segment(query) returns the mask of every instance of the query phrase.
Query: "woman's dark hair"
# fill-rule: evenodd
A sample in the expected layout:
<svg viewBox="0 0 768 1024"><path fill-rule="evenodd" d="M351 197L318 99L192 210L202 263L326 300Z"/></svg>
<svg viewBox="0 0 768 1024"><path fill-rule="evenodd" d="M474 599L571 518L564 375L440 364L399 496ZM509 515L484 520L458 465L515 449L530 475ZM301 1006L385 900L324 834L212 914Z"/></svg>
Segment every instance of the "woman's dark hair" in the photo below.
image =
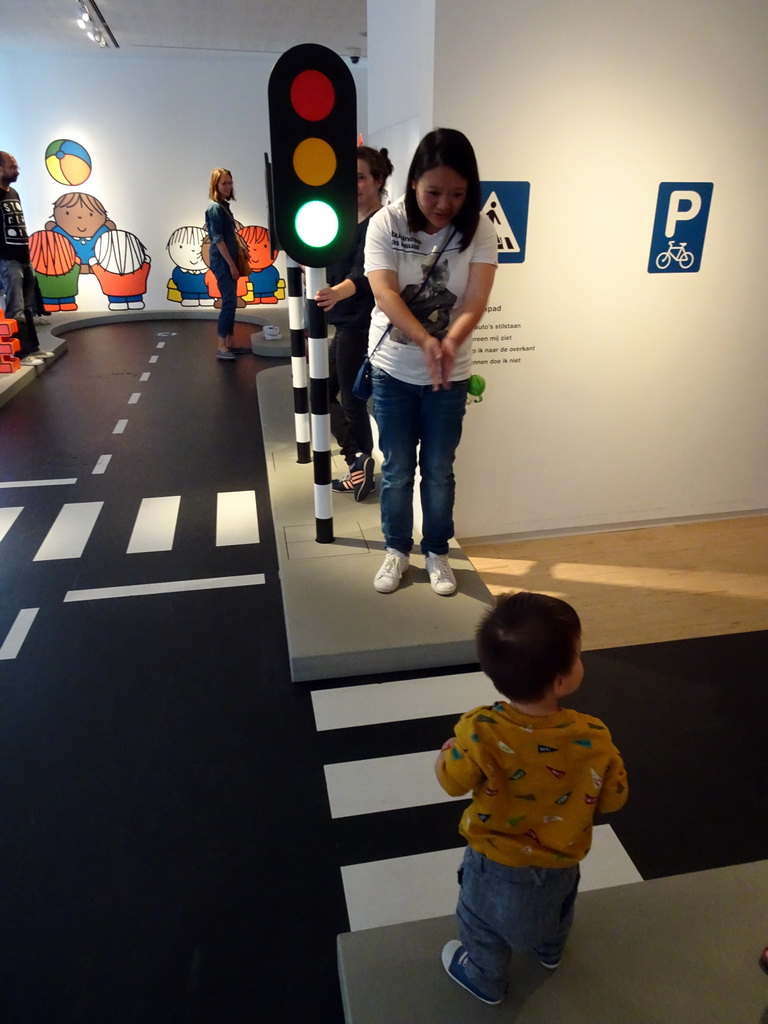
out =
<svg viewBox="0 0 768 1024"><path fill-rule="evenodd" d="M464 134L454 129L438 128L427 134L419 143L408 172L405 199L405 208L410 231L422 231L426 225L426 220L418 206L415 190L416 183L427 172L441 166L450 168L467 181L467 193L463 206L452 223L461 233L461 251L465 250L472 241L479 221L481 206L480 183L477 161L472 145Z"/></svg>
<svg viewBox="0 0 768 1024"><path fill-rule="evenodd" d="M372 178L379 183L378 190L381 199L386 192L385 184L388 178L392 173L394 168L388 156L388 150L384 148L377 150L368 146L361 145L357 147L357 159L365 161L368 165Z"/></svg>
<svg viewBox="0 0 768 1024"><path fill-rule="evenodd" d="M575 610L563 600L541 594L524 592L499 596L495 606L485 616L478 627L476 637L479 663L498 691L513 701L532 702L542 699L557 677L568 673L573 666L581 633L581 623Z"/></svg>

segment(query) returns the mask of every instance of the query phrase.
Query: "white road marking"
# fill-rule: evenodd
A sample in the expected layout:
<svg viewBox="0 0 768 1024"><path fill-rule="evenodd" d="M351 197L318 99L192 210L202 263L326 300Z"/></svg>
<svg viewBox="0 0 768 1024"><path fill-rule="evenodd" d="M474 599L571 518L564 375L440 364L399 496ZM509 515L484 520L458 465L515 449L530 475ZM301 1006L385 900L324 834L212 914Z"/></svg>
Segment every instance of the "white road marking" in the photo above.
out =
<svg viewBox="0 0 768 1024"><path fill-rule="evenodd" d="M142 499L126 553L168 551L172 550L181 499L180 495L148 498Z"/></svg>
<svg viewBox="0 0 768 1024"><path fill-rule="evenodd" d="M1 542L23 509L23 505L18 507L7 507L0 509L0 540Z"/></svg>
<svg viewBox="0 0 768 1024"><path fill-rule="evenodd" d="M458 893L456 873L463 856L463 846L458 848L341 867L341 871L351 931L449 915L455 912ZM591 852L581 863L580 892L639 882L643 880L610 825L603 824L593 829L593 843Z"/></svg>
<svg viewBox="0 0 768 1024"><path fill-rule="evenodd" d="M34 487L73 485L77 483L77 478L63 478L59 479L46 479L34 480L12 481L6 481L0 482L0 489L8 489Z"/></svg>
<svg viewBox="0 0 768 1024"><path fill-rule="evenodd" d="M81 557L84 549L103 506L104 502L65 503L34 558L34 561L57 560Z"/></svg>
<svg viewBox="0 0 768 1024"><path fill-rule="evenodd" d="M0 649L0 660L11 660L16 658L40 608L28 608L20 610Z"/></svg>
<svg viewBox="0 0 768 1024"><path fill-rule="evenodd" d="M217 497L216 546L228 546L259 543L259 529L255 490L220 492Z"/></svg>
<svg viewBox="0 0 768 1024"><path fill-rule="evenodd" d="M317 730L321 731L455 714L457 719L467 710L477 706L494 703L500 696L484 673L478 672L456 674L312 691L312 700Z"/></svg>
<svg viewBox="0 0 768 1024"><path fill-rule="evenodd" d="M160 594L261 585L265 583L265 574L251 574L249 575L190 580L172 581L160 583L133 585L77 591L68 591L63 599L65 603Z"/></svg>

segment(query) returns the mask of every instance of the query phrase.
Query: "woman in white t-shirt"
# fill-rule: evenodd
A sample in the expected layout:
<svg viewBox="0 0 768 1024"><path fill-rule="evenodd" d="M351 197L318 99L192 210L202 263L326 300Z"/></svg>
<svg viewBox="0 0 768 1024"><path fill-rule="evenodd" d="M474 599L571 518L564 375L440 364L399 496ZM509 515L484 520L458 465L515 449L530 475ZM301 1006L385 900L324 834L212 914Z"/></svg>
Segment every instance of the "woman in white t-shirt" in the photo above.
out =
<svg viewBox="0 0 768 1024"><path fill-rule="evenodd" d="M497 262L497 236L488 218L480 217L481 203L479 176L474 149L461 131L437 128L420 142L409 169L406 195L372 216L365 244L365 269L376 301L369 336L375 417L379 432L379 446L384 456L380 495L382 527L388 552L373 582L378 593L395 592L408 565L413 542L413 490L418 451L423 522L421 545L432 588L440 596L454 593L457 585L446 554L454 533L453 512L455 489L453 463L460 438L471 366L471 334L487 305Z"/></svg>

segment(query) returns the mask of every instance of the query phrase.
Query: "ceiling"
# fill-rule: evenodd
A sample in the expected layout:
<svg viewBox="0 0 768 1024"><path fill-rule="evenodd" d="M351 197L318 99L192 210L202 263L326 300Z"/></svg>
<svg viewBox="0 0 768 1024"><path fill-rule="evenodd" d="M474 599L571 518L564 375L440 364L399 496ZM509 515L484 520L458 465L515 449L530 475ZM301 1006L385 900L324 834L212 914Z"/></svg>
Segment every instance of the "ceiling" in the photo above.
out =
<svg viewBox="0 0 768 1024"><path fill-rule="evenodd" d="M299 43L313 42L325 45L343 55L367 55L366 0L96 0L103 18L121 50L127 52L160 48L280 53ZM70 53L93 53L99 49L76 25L77 0L20 0L14 4L4 4L0 48L10 50L29 49Z"/></svg>

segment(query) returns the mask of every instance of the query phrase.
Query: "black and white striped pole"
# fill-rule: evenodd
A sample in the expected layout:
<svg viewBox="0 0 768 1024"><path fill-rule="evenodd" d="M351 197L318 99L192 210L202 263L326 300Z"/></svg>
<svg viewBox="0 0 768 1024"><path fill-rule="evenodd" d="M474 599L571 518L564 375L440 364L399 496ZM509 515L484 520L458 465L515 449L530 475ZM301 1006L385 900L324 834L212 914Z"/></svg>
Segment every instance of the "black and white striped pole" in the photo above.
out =
<svg viewBox="0 0 768 1024"><path fill-rule="evenodd" d="M287 283L294 413L295 431L297 450L297 463L306 464L312 461L307 359L305 335L303 284L301 267L287 256Z"/></svg>
<svg viewBox="0 0 768 1024"><path fill-rule="evenodd" d="M316 539L317 543L330 543L334 542L331 476L331 439L328 382L329 370L327 328L325 312L315 302L314 297L327 283L325 268L308 268L306 270L309 367L309 384L314 475L314 492Z"/></svg>
<svg viewBox="0 0 768 1024"><path fill-rule="evenodd" d="M318 44L301 44L285 52L273 67L268 86L271 152L271 192L276 234L286 255L295 263L305 267L308 323L310 422L314 467L316 539L319 543L333 543L331 468L331 440L328 392L328 351L325 315L313 298L326 284L325 268L345 258L353 246L357 225L356 179L356 89L350 70L339 55ZM293 323L291 319L292 355L294 362L294 407L297 412L297 446L304 442L299 440L297 382L300 377L293 346Z"/></svg>

